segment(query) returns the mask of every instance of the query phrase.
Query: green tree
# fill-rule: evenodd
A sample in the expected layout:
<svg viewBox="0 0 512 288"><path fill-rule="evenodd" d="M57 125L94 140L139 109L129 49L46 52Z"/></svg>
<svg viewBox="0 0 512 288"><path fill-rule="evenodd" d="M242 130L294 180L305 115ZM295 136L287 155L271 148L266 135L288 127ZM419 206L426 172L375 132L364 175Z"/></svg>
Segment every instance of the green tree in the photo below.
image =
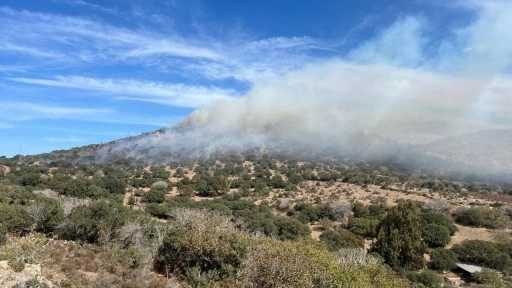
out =
<svg viewBox="0 0 512 288"><path fill-rule="evenodd" d="M423 268L425 264L425 260L423 254L427 251L427 247L421 236L421 232L420 221L418 216L419 212L419 208L416 203L409 201L403 201L391 209L387 215L382 221L378 227L377 240L373 248L374 251L380 254L391 267L395 269L404 268L410 270L414 270Z"/></svg>

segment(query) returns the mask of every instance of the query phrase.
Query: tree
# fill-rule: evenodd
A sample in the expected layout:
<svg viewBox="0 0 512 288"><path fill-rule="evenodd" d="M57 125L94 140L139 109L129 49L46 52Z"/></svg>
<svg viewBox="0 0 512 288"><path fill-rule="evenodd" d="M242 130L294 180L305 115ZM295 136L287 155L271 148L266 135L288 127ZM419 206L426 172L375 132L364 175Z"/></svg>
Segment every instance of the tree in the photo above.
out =
<svg viewBox="0 0 512 288"><path fill-rule="evenodd" d="M421 236L421 232L420 221L418 215L419 209L418 205L410 201L403 201L391 209L387 215L382 221L378 227L377 240L372 250L379 253L390 266L395 269L403 268L411 270L421 269L425 266L425 261L423 254L427 251L427 247Z"/></svg>

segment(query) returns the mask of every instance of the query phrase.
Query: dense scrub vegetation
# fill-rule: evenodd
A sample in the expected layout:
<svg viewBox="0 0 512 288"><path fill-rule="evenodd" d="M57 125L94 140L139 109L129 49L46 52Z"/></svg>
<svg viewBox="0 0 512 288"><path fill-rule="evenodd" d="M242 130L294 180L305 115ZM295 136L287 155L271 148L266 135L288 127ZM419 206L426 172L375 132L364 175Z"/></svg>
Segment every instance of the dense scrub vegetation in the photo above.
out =
<svg viewBox="0 0 512 288"><path fill-rule="evenodd" d="M465 241L448 249L444 249L458 229L454 222L464 225L496 229L510 226L512 212L506 205L476 206L455 210L434 199L427 203L403 201L390 205L384 196L373 197L371 201L340 200L342 195L350 197L353 192L340 185L352 185L371 196L376 187L405 194L417 193L428 199L434 192L449 196L466 197L472 193L489 193L489 186L473 183L456 182L364 163L346 163L331 159L319 161L301 161L291 158L271 157L267 154L250 154L244 155L221 155L217 158L187 159L163 165L152 165L120 159L113 165L58 162L22 164L19 158L0 159L0 260L6 260L13 269L22 270L25 264L42 264L48 272L45 279L61 286L132 287L163 287L172 283L202 287L405 287L409 284L438 287L439 278L434 271L449 271L459 262L481 265L507 273L512 272L512 240L497 242ZM485 273L474 280L481 282L490 277ZM80 273L95 273L91 280ZM423 254L430 254L431 261L427 263ZM312 232L319 234L316 242L312 237ZM334 191L327 196L326 189Z"/></svg>

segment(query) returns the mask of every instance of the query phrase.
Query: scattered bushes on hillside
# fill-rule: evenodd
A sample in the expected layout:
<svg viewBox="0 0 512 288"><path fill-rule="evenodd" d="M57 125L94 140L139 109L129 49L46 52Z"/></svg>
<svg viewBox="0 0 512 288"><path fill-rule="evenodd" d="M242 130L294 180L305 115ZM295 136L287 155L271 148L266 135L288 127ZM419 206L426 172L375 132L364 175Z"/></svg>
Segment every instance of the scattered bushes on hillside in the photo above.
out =
<svg viewBox="0 0 512 288"><path fill-rule="evenodd" d="M452 250L461 262L475 264L503 271L508 270L512 268L512 263L510 255L511 250L509 249L512 242L504 243L497 243L479 240L466 240L461 243L453 246Z"/></svg>
<svg viewBox="0 0 512 288"><path fill-rule="evenodd" d="M455 211L454 216L456 222L462 225L472 226L479 227L483 227L491 229L495 229L504 228L508 226L509 222L504 214L500 209L485 207L472 207L470 208L460 208Z"/></svg>

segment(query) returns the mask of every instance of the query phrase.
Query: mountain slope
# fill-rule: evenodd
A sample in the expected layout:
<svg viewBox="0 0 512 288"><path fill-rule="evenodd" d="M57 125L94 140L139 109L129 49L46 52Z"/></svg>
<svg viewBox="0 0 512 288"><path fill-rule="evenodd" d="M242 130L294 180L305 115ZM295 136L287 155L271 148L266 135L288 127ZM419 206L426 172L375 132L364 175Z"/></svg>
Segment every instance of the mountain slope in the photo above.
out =
<svg viewBox="0 0 512 288"><path fill-rule="evenodd" d="M483 172L512 173L512 128L505 130L486 130L473 133L445 138L425 145L417 145L416 148L422 152L450 162L476 171Z"/></svg>

